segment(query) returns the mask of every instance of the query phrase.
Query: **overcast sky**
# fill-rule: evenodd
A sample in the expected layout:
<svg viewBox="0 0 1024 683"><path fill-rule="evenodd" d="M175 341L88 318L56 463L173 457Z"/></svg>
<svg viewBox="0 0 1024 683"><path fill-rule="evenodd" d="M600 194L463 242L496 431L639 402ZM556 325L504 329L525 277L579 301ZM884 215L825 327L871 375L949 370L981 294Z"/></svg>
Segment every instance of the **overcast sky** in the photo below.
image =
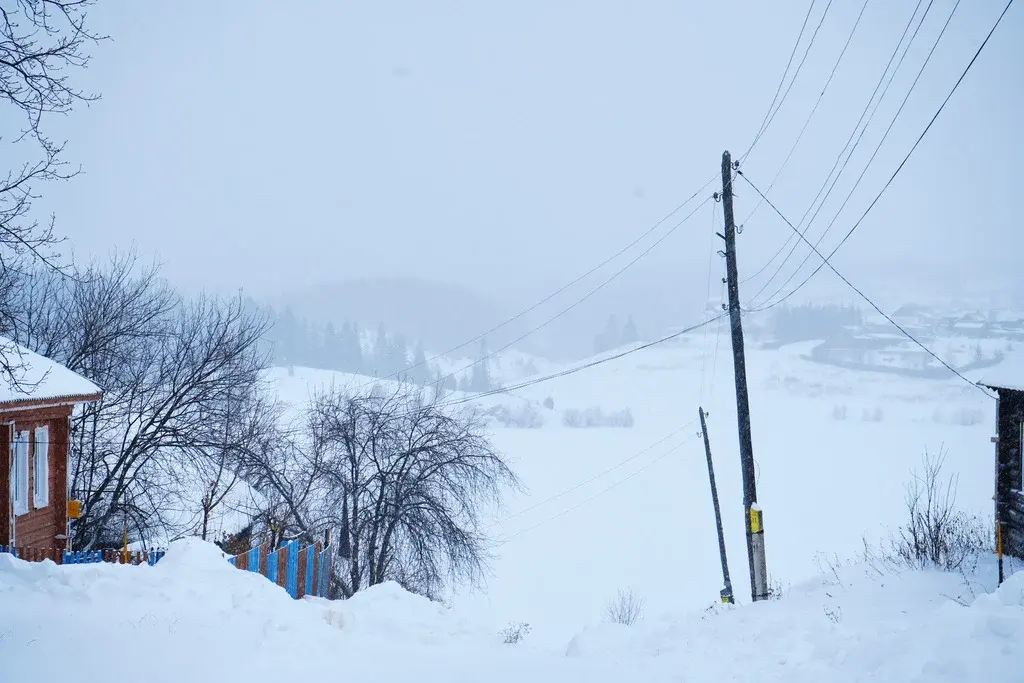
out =
<svg viewBox="0 0 1024 683"><path fill-rule="evenodd" d="M164 260L167 274L180 284L264 293L344 278L403 274L460 282L513 301L525 300L582 272L629 242L717 173L723 149L743 153L760 127L808 8L808 1L691 1L351 2L338 0L103 2L93 10L93 25L113 38L97 48L81 85L102 93L102 100L60 122L56 132L69 140L67 157L86 172L68 184L47 187L43 207L56 212L79 257L131 244ZM976 270L1019 252L1024 88L1024 8L1014 7L932 131L887 194L840 253L849 276L877 292L886 287L885 273L952 265ZM795 222L806 210L854 127L918 1L870 0L857 33L806 133L770 196ZM924 127L1003 7L1002 0L963 1L910 101L848 207L821 244L831 249L874 196ZM861 0L834 0L790 95L743 168L766 190L812 108L861 8ZM873 151L954 3L937 0L846 172L808 235L819 236ZM712 216L709 204L634 268L643 278L708 268ZM765 206L746 224L740 244L740 270L753 274L791 232ZM755 194L738 184L737 220L753 209ZM818 0L809 23L805 43L827 2Z"/></svg>

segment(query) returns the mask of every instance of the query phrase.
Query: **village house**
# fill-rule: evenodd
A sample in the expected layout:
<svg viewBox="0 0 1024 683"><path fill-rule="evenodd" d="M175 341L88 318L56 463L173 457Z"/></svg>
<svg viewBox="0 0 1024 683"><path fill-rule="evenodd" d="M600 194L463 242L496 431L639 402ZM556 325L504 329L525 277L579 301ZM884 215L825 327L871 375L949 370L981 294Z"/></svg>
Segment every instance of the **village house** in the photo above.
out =
<svg viewBox="0 0 1024 683"><path fill-rule="evenodd" d="M0 349L5 363L14 369L6 381L0 381L0 482L0 545L31 549L59 561L67 545L69 528L68 491L68 469L71 414L77 405L99 400L103 394L96 385L63 366L0 337Z"/></svg>

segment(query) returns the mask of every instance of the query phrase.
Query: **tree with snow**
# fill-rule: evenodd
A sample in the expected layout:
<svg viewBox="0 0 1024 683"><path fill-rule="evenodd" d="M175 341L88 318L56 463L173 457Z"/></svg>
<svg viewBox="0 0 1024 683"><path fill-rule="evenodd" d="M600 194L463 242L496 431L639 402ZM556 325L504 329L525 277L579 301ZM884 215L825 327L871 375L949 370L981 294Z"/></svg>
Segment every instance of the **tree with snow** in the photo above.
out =
<svg viewBox="0 0 1024 683"><path fill-rule="evenodd" d="M471 370L471 378L469 382L469 391L479 393L488 391L493 388L489 368L489 355L487 347L486 340L481 340L480 354L478 360Z"/></svg>
<svg viewBox="0 0 1024 683"><path fill-rule="evenodd" d="M636 343L641 340L632 315L629 315L622 331L621 338L621 345L624 346Z"/></svg>
<svg viewBox="0 0 1024 683"><path fill-rule="evenodd" d="M430 371L427 362L425 349L421 340L416 345L411 365L409 371L409 380L415 384L422 385L426 385L430 376Z"/></svg>

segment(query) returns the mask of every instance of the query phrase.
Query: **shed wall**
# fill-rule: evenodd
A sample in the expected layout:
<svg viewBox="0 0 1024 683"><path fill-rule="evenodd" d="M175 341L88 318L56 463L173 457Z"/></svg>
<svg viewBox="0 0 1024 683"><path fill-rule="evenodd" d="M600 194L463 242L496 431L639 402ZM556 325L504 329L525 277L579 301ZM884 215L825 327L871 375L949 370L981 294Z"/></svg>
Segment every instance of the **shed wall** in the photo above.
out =
<svg viewBox="0 0 1024 683"><path fill-rule="evenodd" d="M1024 559L1024 494L1022 490L1022 475L1024 471L1024 459L1021 454L1024 443L1024 392L1007 389L998 389L996 462L995 467L995 517L1002 527L1004 553Z"/></svg>

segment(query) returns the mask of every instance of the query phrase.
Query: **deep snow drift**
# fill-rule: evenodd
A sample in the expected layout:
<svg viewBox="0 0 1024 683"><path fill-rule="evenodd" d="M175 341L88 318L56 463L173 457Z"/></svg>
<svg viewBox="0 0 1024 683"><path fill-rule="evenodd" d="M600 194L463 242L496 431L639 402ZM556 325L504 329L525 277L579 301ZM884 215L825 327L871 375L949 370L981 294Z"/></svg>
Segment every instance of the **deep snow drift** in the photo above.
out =
<svg viewBox="0 0 1024 683"><path fill-rule="evenodd" d="M26 680L39 674L132 675L156 683L238 680L329 680L445 682L602 681L813 681L948 682L1024 680L1024 573L1016 574L995 592L993 567L989 561L973 577L924 571L873 577L862 567L848 567L792 589L782 600L737 608L716 607L700 613L661 615L650 605L647 618L630 627L606 624L589 627L558 649L539 649L527 638L517 646L503 645L501 635L463 619L448 609L389 584L370 589L350 601L294 600L264 578L230 567L216 547L193 539L175 543L157 567L31 564L0 554L0 658L4 680Z"/></svg>

